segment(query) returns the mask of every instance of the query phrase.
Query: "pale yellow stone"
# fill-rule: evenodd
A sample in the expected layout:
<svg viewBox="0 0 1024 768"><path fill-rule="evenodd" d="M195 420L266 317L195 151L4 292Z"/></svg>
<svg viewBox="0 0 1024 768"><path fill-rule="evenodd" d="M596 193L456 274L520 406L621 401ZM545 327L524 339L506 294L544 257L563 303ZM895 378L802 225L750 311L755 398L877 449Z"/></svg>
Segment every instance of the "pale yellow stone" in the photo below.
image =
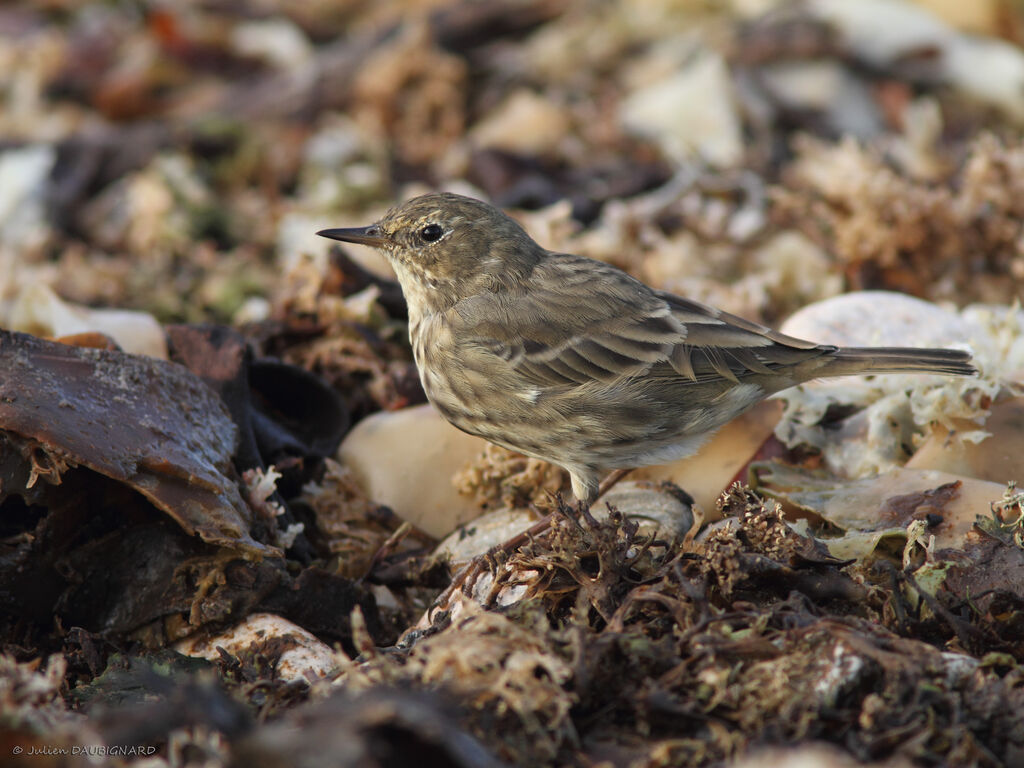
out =
<svg viewBox="0 0 1024 768"><path fill-rule="evenodd" d="M554 149L556 144L564 138L571 128L567 110L537 93L527 89L519 89L512 93L483 120L474 127L470 135L471 140L478 146L528 154L543 153Z"/></svg>
<svg viewBox="0 0 1024 768"><path fill-rule="evenodd" d="M1020 450L1024 443L1024 396L996 403L982 429L991 434L978 443L961 439L941 425L937 425L925 441L905 465L912 469L935 469L981 480L1004 484L1013 480L1024 486L1024 463ZM978 425L969 420L956 420L960 433L978 430Z"/></svg>
<svg viewBox="0 0 1024 768"><path fill-rule="evenodd" d="M46 337L58 337L97 332L110 336L125 352L166 359L168 355L165 333L162 327L153 316L145 312L115 309L95 309L64 301L44 284L33 284L25 287L14 301L6 317L0 315L0 324L9 329Z"/></svg>
<svg viewBox="0 0 1024 768"><path fill-rule="evenodd" d="M997 35L1002 4L997 0L972 0L968 2L961 0L912 0L915 4L925 8L957 29L976 34Z"/></svg>
<svg viewBox="0 0 1024 768"><path fill-rule="evenodd" d="M356 481L372 500L388 506L400 516L431 535L440 538L479 515L480 511L470 498L460 495L452 483L453 475L485 448L486 441L462 432L448 424L429 404L395 411L377 413L359 422L344 440L339 450L338 460L352 471Z"/></svg>
<svg viewBox="0 0 1024 768"><path fill-rule="evenodd" d="M312 679L326 677L337 671L339 657L325 644L305 629L275 614L257 613L249 616L242 622L217 635L188 637L175 644L174 649L183 655L217 661L221 659L220 648L236 656L249 652L255 647L263 653L277 654L275 668L278 678L288 682L308 682Z"/></svg>
<svg viewBox="0 0 1024 768"><path fill-rule="evenodd" d="M697 453L675 462L638 469L630 475L630 479L658 481L669 480L683 488L706 513L714 516L716 500L757 452L774 429L782 410L782 404L774 399L760 403L719 430Z"/></svg>
<svg viewBox="0 0 1024 768"><path fill-rule="evenodd" d="M927 533L934 536L936 548L965 549L966 535L973 529L977 516L988 516L991 502L1002 499L1006 485L934 470L902 468L880 475L856 480L832 480L810 476L778 465L764 476L764 488L790 508L791 517L810 511L845 531L880 531L905 528L916 520L924 520L930 515L937 516L937 524L929 526Z"/></svg>

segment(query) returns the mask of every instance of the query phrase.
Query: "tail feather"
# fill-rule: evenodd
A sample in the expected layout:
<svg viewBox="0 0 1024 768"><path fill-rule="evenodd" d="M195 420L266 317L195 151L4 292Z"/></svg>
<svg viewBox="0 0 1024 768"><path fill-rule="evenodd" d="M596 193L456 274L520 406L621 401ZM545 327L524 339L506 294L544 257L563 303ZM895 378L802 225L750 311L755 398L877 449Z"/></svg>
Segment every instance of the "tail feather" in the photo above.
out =
<svg viewBox="0 0 1024 768"><path fill-rule="evenodd" d="M960 350L927 348L865 347L863 348L851 347L836 349L822 375L837 376L854 374L916 372L966 376L976 374L977 370L971 363L971 354Z"/></svg>

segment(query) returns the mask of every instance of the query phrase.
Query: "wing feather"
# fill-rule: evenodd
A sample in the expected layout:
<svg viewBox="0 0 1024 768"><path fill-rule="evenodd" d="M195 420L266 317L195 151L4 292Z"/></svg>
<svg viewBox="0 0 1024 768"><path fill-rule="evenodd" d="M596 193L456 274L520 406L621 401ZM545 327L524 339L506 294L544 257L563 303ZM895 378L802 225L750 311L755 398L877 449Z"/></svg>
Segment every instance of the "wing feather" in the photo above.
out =
<svg viewBox="0 0 1024 768"><path fill-rule="evenodd" d="M736 383L747 376L768 374L826 352L829 348L783 335L764 326L672 294L653 291L608 265L574 256L554 255L537 268L544 272L533 275L528 291L473 297L455 306L462 322L473 326L478 335L475 344L493 353L534 386L559 389L646 375L662 380L677 376L695 383L722 380Z"/></svg>

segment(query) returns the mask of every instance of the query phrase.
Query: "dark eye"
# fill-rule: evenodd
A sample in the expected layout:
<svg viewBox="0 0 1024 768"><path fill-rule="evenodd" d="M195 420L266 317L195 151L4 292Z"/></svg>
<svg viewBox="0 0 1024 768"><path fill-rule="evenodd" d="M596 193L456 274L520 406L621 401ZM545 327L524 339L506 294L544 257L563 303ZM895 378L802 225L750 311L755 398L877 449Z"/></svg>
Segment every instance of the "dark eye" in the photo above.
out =
<svg viewBox="0 0 1024 768"><path fill-rule="evenodd" d="M443 234L443 230L441 226L437 224L428 224L421 229L419 234L422 239L423 240L429 243L435 242L440 239Z"/></svg>

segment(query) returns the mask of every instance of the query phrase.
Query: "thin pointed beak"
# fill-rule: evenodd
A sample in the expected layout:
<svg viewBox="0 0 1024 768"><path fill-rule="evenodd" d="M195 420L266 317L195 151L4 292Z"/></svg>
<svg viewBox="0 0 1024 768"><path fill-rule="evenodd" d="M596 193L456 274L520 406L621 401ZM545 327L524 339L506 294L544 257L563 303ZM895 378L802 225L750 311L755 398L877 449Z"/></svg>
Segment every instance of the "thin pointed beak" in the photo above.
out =
<svg viewBox="0 0 1024 768"><path fill-rule="evenodd" d="M374 247L384 247L385 239L375 225L365 227L357 228L337 228L318 231L317 235L336 240L341 241L366 245Z"/></svg>

